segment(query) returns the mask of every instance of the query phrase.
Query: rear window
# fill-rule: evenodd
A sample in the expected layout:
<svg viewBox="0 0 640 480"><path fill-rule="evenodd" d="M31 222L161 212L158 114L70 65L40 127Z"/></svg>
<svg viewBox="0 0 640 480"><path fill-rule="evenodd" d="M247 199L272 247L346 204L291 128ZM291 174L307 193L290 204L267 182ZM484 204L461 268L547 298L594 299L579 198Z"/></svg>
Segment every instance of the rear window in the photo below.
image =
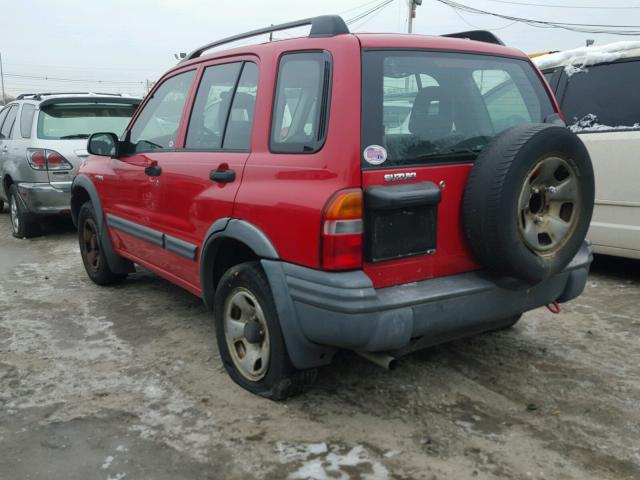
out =
<svg viewBox="0 0 640 480"><path fill-rule="evenodd" d="M63 139L88 138L91 134L99 132L112 132L118 135L122 134L138 104L96 103L80 103L63 103L46 105L41 108L38 119L37 136L41 139Z"/></svg>
<svg viewBox="0 0 640 480"><path fill-rule="evenodd" d="M486 144L505 129L522 123L543 122L546 117L554 113L553 106L540 79L529 62L523 60L472 54L427 52L367 51L363 58L362 148L367 151L369 146L383 146L386 151L386 160L380 167L406 166L427 163L436 163L466 159L473 160ZM363 168L381 164L378 157L374 163L363 159Z"/></svg>
<svg viewBox="0 0 640 480"><path fill-rule="evenodd" d="M638 87L640 80L640 61L628 61L624 62L599 65L580 70L569 77L566 91L563 99L562 108L567 123L574 132L610 131L615 130L640 129L640 91Z"/></svg>

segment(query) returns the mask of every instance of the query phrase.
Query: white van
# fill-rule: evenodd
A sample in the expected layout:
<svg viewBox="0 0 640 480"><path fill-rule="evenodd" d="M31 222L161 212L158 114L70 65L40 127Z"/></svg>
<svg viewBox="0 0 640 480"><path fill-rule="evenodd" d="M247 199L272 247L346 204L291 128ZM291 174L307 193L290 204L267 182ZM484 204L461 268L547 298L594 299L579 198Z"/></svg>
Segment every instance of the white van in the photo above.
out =
<svg viewBox="0 0 640 480"><path fill-rule="evenodd" d="M593 242L594 252L599 253L640 259L640 41L628 42L618 42L602 46L585 47L539 56L531 60L541 69L556 95L568 127L579 135L590 152L596 179L596 196L594 213L588 237Z"/></svg>

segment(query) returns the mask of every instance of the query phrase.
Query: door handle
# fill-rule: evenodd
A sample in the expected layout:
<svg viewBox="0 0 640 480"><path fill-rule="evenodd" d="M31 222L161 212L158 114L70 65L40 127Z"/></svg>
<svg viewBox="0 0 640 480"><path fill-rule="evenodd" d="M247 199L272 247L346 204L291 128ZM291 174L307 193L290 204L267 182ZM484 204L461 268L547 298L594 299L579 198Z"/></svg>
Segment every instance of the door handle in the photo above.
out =
<svg viewBox="0 0 640 480"><path fill-rule="evenodd" d="M230 183L234 181L236 177L236 171L229 169L218 169L210 172L209 177L212 180L219 183Z"/></svg>
<svg viewBox="0 0 640 480"><path fill-rule="evenodd" d="M2 152L5 153L9 152L8 151L8 146L6 145L5 144L2 148Z"/></svg>
<svg viewBox="0 0 640 480"><path fill-rule="evenodd" d="M161 175L162 171L161 167L156 163L158 162L152 162L151 164L146 167L145 167L144 171L147 176L153 177L157 177Z"/></svg>

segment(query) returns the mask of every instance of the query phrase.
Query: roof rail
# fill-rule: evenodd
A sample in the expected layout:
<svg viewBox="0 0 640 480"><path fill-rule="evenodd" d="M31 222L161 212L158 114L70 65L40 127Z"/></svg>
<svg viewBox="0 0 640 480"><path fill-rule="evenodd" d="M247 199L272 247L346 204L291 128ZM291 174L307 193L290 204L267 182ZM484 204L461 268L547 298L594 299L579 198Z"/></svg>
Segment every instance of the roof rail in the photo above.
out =
<svg viewBox="0 0 640 480"><path fill-rule="evenodd" d="M189 53L182 61L193 59L201 56L203 52L218 46L244 39L260 35L304 26L311 25L310 37L328 37L337 35L350 33L348 27L342 18L337 15L324 15L305 19L271 26L228 37L205 45Z"/></svg>
<svg viewBox="0 0 640 480"><path fill-rule="evenodd" d="M63 95L91 95L114 96L124 96L120 93L115 93L93 92L46 92L42 93L27 93L21 94L16 97L16 100L20 100L25 99L28 97L37 100L41 100L44 96Z"/></svg>
<svg viewBox="0 0 640 480"><path fill-rule="evenodd" d="M495 35L492 32L484 30L474 30L470 31L441 35L447 37L468 39L482 42L495 44L504 46L505 44Z"/></svg>

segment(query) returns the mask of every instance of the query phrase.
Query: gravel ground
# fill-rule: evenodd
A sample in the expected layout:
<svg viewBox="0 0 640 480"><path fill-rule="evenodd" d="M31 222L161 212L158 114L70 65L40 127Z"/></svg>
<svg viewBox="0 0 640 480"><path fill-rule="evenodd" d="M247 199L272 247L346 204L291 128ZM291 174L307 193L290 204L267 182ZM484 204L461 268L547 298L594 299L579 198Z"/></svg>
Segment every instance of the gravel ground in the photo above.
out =
<svg viewBox="0 0 640 480"><path fill-rule="evenodd" d="M83 270L73 229L66 221L52 226L47 235L30 241L11 238L8 215L0 213L0 479L122 480L291 478L434 479L640 479L640 262L598 257L585 295L567 305L559 316L542 309L530 312L510 331L487 334L417 353L401 360L397 370L388 373L350 353L339 354L332 365L321 370L316 387L306 395L278 404L241 391L227 376L220 363L211 318L198 298L143 270L133 275L120 287L100 288L89 281Z"/></svg>

